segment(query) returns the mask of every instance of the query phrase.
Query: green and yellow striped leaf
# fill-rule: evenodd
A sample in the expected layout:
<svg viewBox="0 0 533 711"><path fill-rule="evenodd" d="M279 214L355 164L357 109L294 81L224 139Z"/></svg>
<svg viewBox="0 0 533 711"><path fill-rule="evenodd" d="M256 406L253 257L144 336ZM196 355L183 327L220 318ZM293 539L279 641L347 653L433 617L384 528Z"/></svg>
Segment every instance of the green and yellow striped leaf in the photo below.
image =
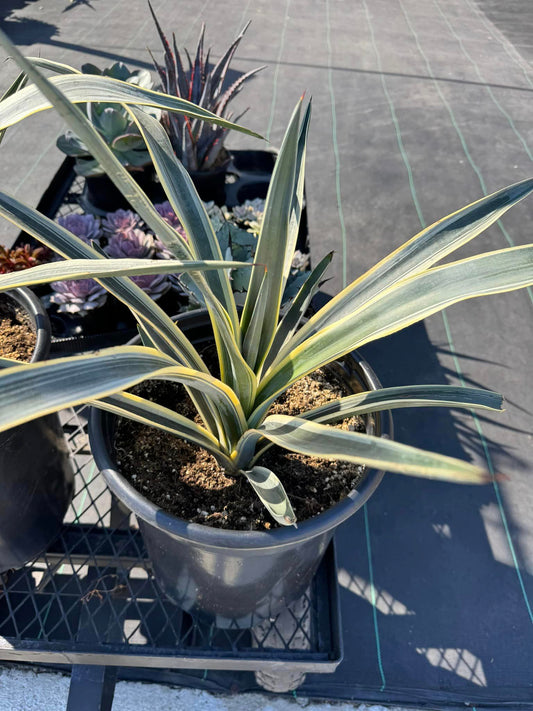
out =
<svg viewBox="0 0 533 711"><path fill-rule="evenodd" d="M257 442L262 436L280 447L306 455L315 456L326 459L346 461L369 466L377 469L420 477L448 481L456 483L475 484L486 483L490 478L489 473L481 468L458 459L425 451L384 438L348 431L298 418L281 415L274 415L266 418L261 426L246 433L239 444L238 449L249 446L248 440L255 437Z"/></svg>
<svg viewBox="0 0 533 711"><path fill-rule="evenodd" d="M431 269L393 285L386 291L363 307L322 329L299 345L277 365L273 367L262 383L258 392L258 402L264 411L265 403L300 377L364 344L400 330L460 301L479 296L511 291L533 284L533 244L488 253Z"/></svg>
<svg viewBox="0 0 533 711"><path fill-rule="evenodd" d="M270 347L268 356L262 369L266 372L284 345L293 335L302 321L310 305L313 298L319 290L323 276L333 257L333 252L329 252L313 269L299 290L279 324L271 347Z"/></svg>
<svg viewBox="0 0 533 711"><path fill-rule="evenodd" d="M345 418L374 412L402 408L423 407L470 408L503 412L502 405L503 399L500 394L483 389L444 385L411 385L386 388L351 395L302 413L300 417L325 424L335 423Z"/></svg>
<svg viewBox="0 0 533 711"><path fill-rule="evenodd" d="M180 234L163 220L141 188L108 147L105 142L80 109L67 98L56 84L75 81L78 88L89 85L96 79L106 79L112 82L114 87L125 87L123 91L141 88L131 84L93 75L81 75L56 77L51 80L46 78L33 64L24 57L0 29L0 43L15 60L19 66L34 83L33 87L27 87L15 97L11 97L0 103L0 128L15 123L18 119L6 121L5 113L10 111L10 105L14 99L16 114L19 96L28 89L43 95L50 104L84 143L92 155L132 207L177 258L188 259L192 257L187 243ZM94 95L92 100L110 101L115 94L103 92L97 99ZM86 95L84 101L90 100Z"/></svg>
<svg viewBox="0 0 533 711"><path fill-rule="evenodd" d="M37 61L27 58L26 63L31 66L50 69L64 74L50 79L51 83L72 103L100 102L139 105L171 111L249 135L261 139L260 134L238 125L184 99L141 87L135 84L125 82L105 76L70 72L71 67L48 61ZM7 128L39 112L50 109L55 103L47 96L42 94L34 74L19 62L19 58L13 52L11 43L8 50L25 73L35 84L27 86L14 97L7 97L0 105L0 129ZM4 47L9 47L4 40Z"/></svg>
<svg viewBox="0 0 533 711"><path fill-rule="evenodd" d="M283 526L292 525L296 526L296 517L290 501L280 480L272 471L265 467L255 466L250 470L244 470L242 472L274 520Z"/></svg>
<svg viewBox="0 0 533 711"><path fill-rule="evenodd" d="M19 287L48 283L59 280L71 280L92 278L97 279L110 276L117 277L125 277L148 274L172 274L181 272L202 271L220 269L250 267L249 263L240 262L212 261L196 261L166 260L127 258L115 258L113 259L72 259L65 261L48 263L17 272L13 272L0 276L0 292Z"/></svg>
<svg viewBox="0 0 533 711"><path fill-rule="evenodd" d="M187 234L192 255L197 259L222 260L223 256L211 222L189 174L177 159L167 135L160 122L141 110L131 107L129 110L138 126L151 156L161 184L169 201ZM238 317L229 280L228 272L219 272L210 276L207 281L214 294L228 313L234 333L238 333Z"/></svg>
<svg viewBox="0 0 533 711"><path fill-rule="evenodd" d="M255 258L256 263L266 265L266 279L259 269L252 272L241 320L241 330L245 339L253 322L258 304L264 302L268 305L260 328L253 328L258 344L249 343L248 352L252 354L257 353L257 360L248 364L256 371L256 365L261 365L273 340L278 323L287 255L292 259L295 242L295 232L290 245L288 236L295 189L295 182L300 173L297 158L302 162L306 151L299 152L301 100L294 111L277 158L268 191ZM308 110L306 114L306 128L308 123Z"/></svg>
<svg viewBox="0 0 533 711"><path fill-rule="evenodd" d="M400 281L426 270L480 234L497 220L508 210L531 193L533 189L533 179L528 179L507 187L479 200L436 222L422 231L389 255L334 297L291 339L279 354L278 362L313 332L333 323L366 304Z"/></svg>
<svg viewBox="0 0 533 711"><path fill-rule="evenodd" d="M231 459L222 452L220 442L210 432L193 421L165 407L127 392L113 394L102 399L89 402L93 406L121 417L126 417L142 424L160 429L204 448L216 457L222 465L229 469L233 467Z"/></svg>
<svg viewBox="0 0 533 711"><path fill-rule="evenodd" d="M155 350L134 346L122 346L91 354L29 364L3 369L0 373L0 387L3 391L0 406L0 431L48 413L112 395L147 379L169 380L180 383L193 390L208 396L216 409L215 416L220 430L217 434L228 451L246 428L246 422L239 402L232 390L223 383L210 375L177 365L174 361Z"/></svg>

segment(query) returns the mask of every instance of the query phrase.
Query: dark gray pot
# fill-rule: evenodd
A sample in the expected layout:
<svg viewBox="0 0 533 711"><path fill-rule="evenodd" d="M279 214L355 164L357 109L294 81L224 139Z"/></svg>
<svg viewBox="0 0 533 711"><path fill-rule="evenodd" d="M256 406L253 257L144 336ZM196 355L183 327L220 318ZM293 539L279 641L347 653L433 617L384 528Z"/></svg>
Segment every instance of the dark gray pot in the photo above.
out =
<svg viewBox="0 0 533 711"><path fill-rule="evenodd" d="M58 415L51 414L0 433L0 485L2 493L0 497L0 572L21 567L47 548L61 530L63 519L72 498L73 488L73 472ZM50 324L45 310L38 298L29 289L17 289L6 293L27 311L31 318L37 335L37 342L31 362L46 360L50 349L51 335Z"/></svg>
<svg viewBox="0 0 533 711"><path fill-rule="evenodd" d="M111 414L92 408L89 424L90 442L94 458L110 489L137 517L157 581L166 595L185 610L200 611L219 627L237 626L248 627L267 617L272 617L305 592L337 527L360 508L376 489L383 476L383 471L370 470L361 486L327 512L299 524L297 529L290 527L258 532L227 531L187 522L163 511L137 492L118 472L112 454L112 441L115 419ZM346 357L342 366L348 382L354 391L380 388L380 384L371 367L355 352ZM196 335L202 340L209 338L209 323L206 314L190 314L178 318L180 327L194 343ZM367 432L391 437L392 423L390 413L378 413L367 419ZM281 481L284 473L278 471Z"/></svg>

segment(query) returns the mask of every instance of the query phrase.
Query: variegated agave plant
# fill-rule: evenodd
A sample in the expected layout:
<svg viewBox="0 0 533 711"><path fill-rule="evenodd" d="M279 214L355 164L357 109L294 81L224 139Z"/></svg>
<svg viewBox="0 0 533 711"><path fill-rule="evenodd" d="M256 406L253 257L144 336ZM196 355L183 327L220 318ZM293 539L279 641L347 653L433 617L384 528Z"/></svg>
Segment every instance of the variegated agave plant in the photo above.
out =
<svg viewBox="0 0 533 711"><path fill-rule="evenodd" d="M273 401L301 377L368 342L404 328L456 302L476 296L513 290L533 283L533 245L510 248L438 266L434 265L477 235L533 190L533 180L523 181L472 204L428 227L356 280L303 324L303 316L331 258L330 254L317 264L280 321L278 309L295 247L303 195L304 170L310 107L303 112L300 101L291 118L270 184L246 301L240 317L236 308L227 269L208 217L186 171L176 158L162 125L135 105L146 101L171 110L184 111L183 101L98 77L64 76L48 81L4 39L4 43L34 84L0 103L0 130L52 103L83 141L146 222L193 277L209 311L220 364L220 379L212 376L197 351L177 326L129 279L130 275L175 272L176 261L112 260L11 196L0 192L0 213L70 260L0 277L0 290L58 279L93 278L130 307L138 322L144 346L111 348L97 353L20 366L4 359L0 382L0 430L65 407L85 403L158 427L207 449L228 471L245 476L278 523L295 524L295 515L277 475L258 464L262 453L271 443L305 454L366 464L390 471L456 482L481 483L489 477L484 470L469 463L361 433L343 431L330 425L345 417L380 410L421 405L500 409L501 396L477 389L435 385L390 388L355 394L294 417L267 414ZM185 229L188 240L163 221L87 120L65 97L75 101L100 100L124 102L141 131L170 202ZM186 386L201 416L202 424L127 392L131 386L149 378L176 381ZM214 120L208 112L188 106L189 115Z"/></svg>
<svg viewBox="0 0 533 711"><path fill-rule="evenodd" d="M241 75L228 89L223 86L233 56L250 23L246 25L217 63L211 66L209 61L210 49L204 56L204 45L205 25L202 26L194 58L192 59L187 49L183 50L187 58L188 67L185 69L173 33L173 49L164 33L150 3L150 10L158 31L164 50L164 66L153 59L155 67L161 79L163 91L171 95L187 99L219 116L232 120L232 113L228 111L228 106L247 80L266 67L262 66ZM162 121L169 135L171 143L177 156L188 171L207 171L212 169L223 161L224 140L228 130L222 126L213 126L197 120L165 111L162 116ZM243 114L234 119L239 120Z"/></svg>

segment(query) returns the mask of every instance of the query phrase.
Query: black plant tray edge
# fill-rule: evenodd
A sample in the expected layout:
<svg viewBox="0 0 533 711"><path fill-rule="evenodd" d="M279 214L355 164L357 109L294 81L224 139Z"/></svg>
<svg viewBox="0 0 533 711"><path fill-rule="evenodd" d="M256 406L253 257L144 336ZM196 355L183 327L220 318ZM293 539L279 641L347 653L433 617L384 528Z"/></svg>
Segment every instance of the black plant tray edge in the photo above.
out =
<svg viewBox="0 0 533 711"><path fill-rule="evenodd" d="M190 670L263 671L288 670L319 673L333 673L343 658L342 630L334 544L332 540L313 581L318 621L317 632L321 637L321 645L327 652L269 649L251 649L239 652L186 648L133 647L122 643L81 642L76 640L55 642L44 639L30 639L22 640L10 637L0 637L0 660L45 665L87 665L143 668L142 676L144 680L158 680L158 669L164 674L170 670L186 669ZM63 536L69 543L70 557L71 561L87 562L87 553L84 549L87 539L87 526L69 524ZM56 555L59 562L64 559L64 551L57 545L48 551L47 557L50 562ZM102 564L112 563L114 557L111 549L107 552L104 544L99 554ZM113 532L113 543L118 550L123 537L127 542L128 533L117 530ZM128 565L128 549L120 556L122 565ZM132 565L138 560L137 554L132 550ZM93 529L92 537L104 536Z"/></svg>

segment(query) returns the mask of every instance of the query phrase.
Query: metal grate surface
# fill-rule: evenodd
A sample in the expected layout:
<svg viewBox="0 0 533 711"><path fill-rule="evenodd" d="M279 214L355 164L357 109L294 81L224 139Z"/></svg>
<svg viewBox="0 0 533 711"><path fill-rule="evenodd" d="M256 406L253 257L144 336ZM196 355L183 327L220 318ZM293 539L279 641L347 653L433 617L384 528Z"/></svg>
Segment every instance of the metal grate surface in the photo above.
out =
<svg viewBox="0 0 533 711"><path fill-rule="evenodd" d="M277 618L250 629L217 629L182 611L164 598L153 578L134 516L122 510L107 488L93 461L88 444L85 410L61 412L65 435L75 464L75 494L61 535L48 552L18 571L10 571L0 577L0 659L41 663L87 664L178 669L228 669L251 670L272 669L280 665L302 671L333 672L341 659L341 649L334 555L331 545L308 594Z"/></svg>

